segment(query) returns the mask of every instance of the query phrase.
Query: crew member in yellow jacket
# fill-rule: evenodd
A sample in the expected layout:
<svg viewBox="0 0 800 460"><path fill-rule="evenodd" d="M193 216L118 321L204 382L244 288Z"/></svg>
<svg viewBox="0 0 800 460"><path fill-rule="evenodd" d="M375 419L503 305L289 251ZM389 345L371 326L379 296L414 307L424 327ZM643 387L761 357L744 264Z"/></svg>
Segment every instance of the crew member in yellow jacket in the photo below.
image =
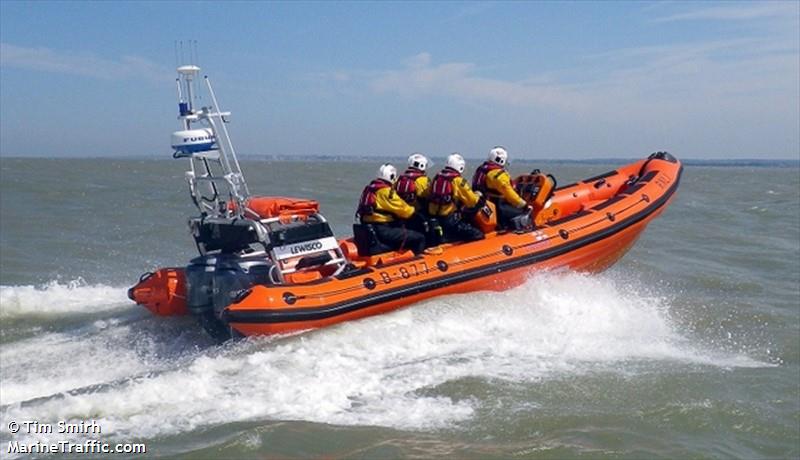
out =
<svg viewBox="0 0 800 460"><path fill-rule="evenodd" d="M416 211L414 215L407 223L409 228L420 232L427 236L429 233L429 223L427 217L427 199L429 191L430 181L426 174L429 164L429 159L420 153L414 153L408 157L408 167L403 174L400 175L394 186L395 189L403 200L414 207ZM428 241L429 245L436 244L432 241Z"/></svg>
<svg viewBox="0 0 800 460"><path fill-rule="evenodd" d="M532 208L518 195L513 186L510 175L505 168L508 162L508 154L505 148L497 146L490 150L487 160L474 172L472 185L473 189L482 193L490 200L495 203L498 214L499 226L504 228L509 226L513 220L519 216L530 215Z"/></svg>
<svg viewBox="0 0 800 460"><path fill-rule="evenodd" d="M408 167L395 184L395 189L406 202L414 206L417 210L421 210L425 208L425 202L428 195L430 182L426 174L429 163L429 159L420 153L414 153L408 157Z"/></svg>
<svg viewBox="0 0 800 460"><path fill-rule="evenodd" d="M361 223L370 225L374 228L378 244L386 246L390 250L412 250L416 256L425 250L425 236L421 233L406 227L406 223L415 213L415 208L404 201L394 189L393 185L397 179L397 172L394 166L388 163L380 166L377 177L363 190L359 203L358 212ZM372 248L374 253L381 252Z"/></svg>
<svg viewBox="0 0 800 460"><path fill-rule="evenodd" d="M472 241L483 239L484 235L482 231L470 223L465 217L478 209L481 200L480 195L473 192L467 180L461 177L466 165L462 156L456 152L447 157L446 167L435 176L430 186L428 196L429 202L428 209L430 216L437 218L443 228L445 237L449 240Z"/></svg>

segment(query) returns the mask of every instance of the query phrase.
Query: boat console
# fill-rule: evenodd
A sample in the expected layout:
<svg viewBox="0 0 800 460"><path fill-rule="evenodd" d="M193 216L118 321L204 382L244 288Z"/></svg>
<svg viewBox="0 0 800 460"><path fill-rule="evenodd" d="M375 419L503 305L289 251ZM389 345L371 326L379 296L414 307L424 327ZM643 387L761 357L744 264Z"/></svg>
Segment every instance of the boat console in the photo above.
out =
<svg viewBox="0 0 800 460"><path fill-rule="evenodd" d="M251 197L226 125L230 122L230 112L222 112L208 77L202 77L213 106L195 107L199 67L192 65L178 67L177 89L180 129L172 134L173 158L189 159L190 169L185 174L191 198L200 214L190 219L188 224L200 255L185 268L187 309L196 314L207 329L217 327L213 323L220 312L240 294L255 285L279 285L288 283L307 282L337 275L350 266L348 258L340 248L328 222L319 211L318 203L313 200L282 197Z"/></svg>

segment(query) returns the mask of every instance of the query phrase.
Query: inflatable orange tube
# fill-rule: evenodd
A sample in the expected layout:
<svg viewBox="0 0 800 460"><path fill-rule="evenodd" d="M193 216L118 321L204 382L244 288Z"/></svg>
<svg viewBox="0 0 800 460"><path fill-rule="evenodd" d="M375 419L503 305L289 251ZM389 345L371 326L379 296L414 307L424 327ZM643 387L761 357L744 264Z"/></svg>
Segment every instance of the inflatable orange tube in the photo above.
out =
<svg viewBox="0 0 800 460"><path fill-rule="evenodd" d="M148 272L142 275L138 284L128 290L128 297L139 304L144 306L154 314L160 316L184 315L188 313L186 302L186 284L183 268L164 268L152 273Z"/></svg>
<svg viewBox="0 0 800 460"><path fill-rule="evenodd" d="M558 189L552 197L550 205L562 209L561 218L554 219L534 231L521 233L490 233L485 240L465 244L445 245L443 254L401 258L372 265L363 262L360 269L331 279L313 281L306 284L272 286L258 285L224 310L222 319L243 335L284 333L327 326L340 322L386 312L435 296L479 290L502 290L522 283L532 270L562 267L591 272L603 270L621 258L635 242L648 223L662 212L673 198L677 189L682 169L680 162L668 155L643 161Z"/></svg>

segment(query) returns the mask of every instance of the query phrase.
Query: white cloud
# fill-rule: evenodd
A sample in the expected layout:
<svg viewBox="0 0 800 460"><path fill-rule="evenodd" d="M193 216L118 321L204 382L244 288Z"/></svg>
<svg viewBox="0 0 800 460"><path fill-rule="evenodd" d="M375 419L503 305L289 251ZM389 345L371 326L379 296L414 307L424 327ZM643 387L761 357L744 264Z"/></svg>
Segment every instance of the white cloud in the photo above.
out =
<svg viewBox="0 0 800 460"><path fill-rule="evenodd" d="M14 68L75 75L111 80L133 78L140 78L155 81L167 81L173 78L173 72L145 58L134 56L124 56L117 60L103 59L91 54L80 54L58 51L48 48L40 47L34 48L18 46L6 43L0 43L0 66Z"/></svg>
<svg viewBox="0 0 800 460"><path fill-rule="evenodd" d="M798 15L798 2L788 1L786 2L768 2L735 4L723 6L707 7L685 12L657 18L655 22L668 22L692 20L706 20L739 21L768 18L784 18Z"/></svg>
<svg viewBox="0 0 800 460"><path fill-rule="evenodd" d="M785 156L800 149L797 127L800 122L800 63L797 45L771 37L732 39L613 50L602 54L575 57L572 61L581 64L574 68L509 78L482 76L493 63L439 62L425 51L400 62L394 70L349 70L351 79L343 89L353 94L369 92L418 99L424 104L426 98L448 99L466 105L456 111L486 118L486 126L480 125L484 135L502 133L510 143L533 146L554 152L576 151L613 152L669 147L694 156L750 156L764 153L775 156Z"/></svg>
<svg viewBox="0 0 800 460"><path fill-rule="evenodd" d="M585 63L582 67L544 75L526 75L519 79L486 78L479 75L481 69L476 63L462 62L435 63L431 55L425 51L408 59L396 70L362 72L370 90L381 93L394 93L407 97L430 95L444 95L461 101L553 110L582 115L595 115L612 111L634 118L653 109L681 111L681 107L693 106L702 100L711 105L729 106L736 98L775 103L788 114L797 102L798 47L779 41L743 38L737 39L615 50L577 60Z"/></svg>
<svg viewBox="0 0 800 460"><path fill-rule="evenodd" d="M430 53L423 52L409 58L402 69L379 72L370 72L369 85L372 90L380 93L393 92L408 96L423 94L445 94L461 99L480 102L484 101L515 106L537 106L567 110L579 110L584 106L579 95L567 86L542 83L540 79L530 79L515 81L484 78L476 76L477 67L474 63L452 62L433 65Z"/></svg>

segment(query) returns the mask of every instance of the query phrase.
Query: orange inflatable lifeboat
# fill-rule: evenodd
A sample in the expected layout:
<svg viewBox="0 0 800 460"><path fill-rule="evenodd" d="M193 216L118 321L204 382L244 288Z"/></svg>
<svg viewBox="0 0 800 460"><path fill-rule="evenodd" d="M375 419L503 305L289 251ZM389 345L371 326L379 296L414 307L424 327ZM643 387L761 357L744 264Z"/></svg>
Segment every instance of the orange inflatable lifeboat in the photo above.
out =
<svg viewBox="0 0 800 460"><path fill-rule="evenodd" d="M482 219L486 239L468 243L445 243L434 253L415 256L409 251L360 256L352 238L336 241L314 201L277 198L250 200L248 208L260 218L259 229L242 232L257 249L240 250L235 257L222 251L212 252L192 262L185 270L151 276L130 290L130 297L157 314L176 314L187 311L198 316L208 331L222 339L229 333L248 335L286 333L320 327L390 311L435 296L481 290L503 290L522 283L532 271L562 267L591 272L603 270L623 256L650 222L665 209L676 194L682 170L680 161L661 151L644 159L583 181L555 188L555 179L538 173L519 177L514 182L534 210L534 226L520 230L496 232L491 227L493 209L488 209ZM175 306L181 303L181 273L186 275L185 309ZM193 294L198 285L224 296ZM157 283L169 283L170 288L155 288Z"/></svg>

